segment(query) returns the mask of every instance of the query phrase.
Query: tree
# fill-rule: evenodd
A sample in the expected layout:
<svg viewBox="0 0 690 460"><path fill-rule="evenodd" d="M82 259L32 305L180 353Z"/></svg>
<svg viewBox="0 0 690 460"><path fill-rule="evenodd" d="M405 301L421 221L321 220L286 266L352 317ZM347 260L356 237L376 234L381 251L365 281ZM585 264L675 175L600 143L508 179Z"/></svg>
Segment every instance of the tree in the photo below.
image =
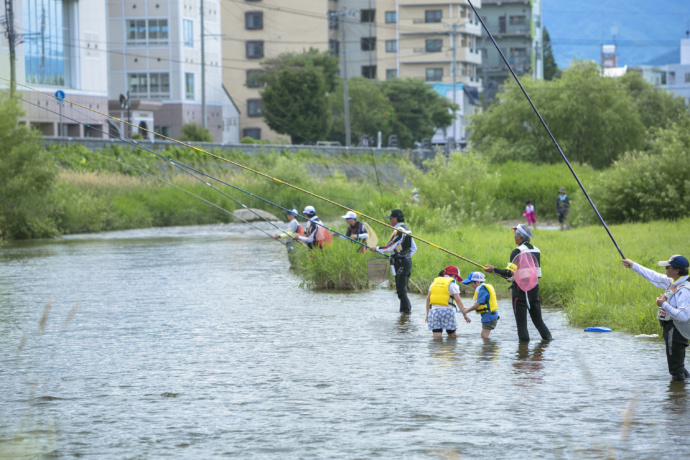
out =
<svg viewBox="0 0 690 460"><path fill-rule="evenodd" d="M543 53L543 64L544 80L552 80L556 78L560 77L560 72L554 57L552 49L550 40L550 36L545 26L543 29L543 44L544 48Z"/></svg>
<svg viewBox="0 0 690 460"><path fill-rule="evenodd" d="M290 135L292 144L309 143L325 138L330 129L331 117L328 108L325 78L322 71L308 64L307 66L293 69L287 68L281 69L270 81L262 93L263 115L266 122L271 129L279 133Z"/></svg>
<svg viewBox="0 0 690 460"><path fill-rule="evenodd" d="M58 234L51 216L52 204L50 193L57 174L57 168L53 159L39 144L37 132L29 127L17 123L23 111L15 101L0 97L0 237L5 238L15 238L48 237Z"/></svg>
<svg viewBox="0 0 690 460"><path fill-rule="evenodd" d="M190 123L182 126L181 131L180 140L188 142L214 142L214 140L210 133L208 129L194 123Z"/></svg>
<svg viewBox="0 0 690 460"><path fill-rule="evenodd" d="M674 123L687 119L690 115L688 108L685 104L683 98L657 88L649 82L645 81L640 73L633 71L627 71L619 80L633 99L637 106L642 122L648 131L657 128L668 128Z"/></svg>
<svg viewBox="0 0 690 460"><path fill-rule="evenodd" d="M308 52L301 54L288 53L262 62L264 73L260 78L267 84L262 93L262 114L269 127L276 132L289 135L293 144L316 141L325 138L330 129L331 119L327 101L328 93L335 88L337 80L338 59L310 48Z"/></svg>
<svg viewBox="0 0 690 460"><path fill-rule="evenodd" d="M618 80L602 77L598 66L592 62L574 62L561 78L551 81L535 81L525 78L523 85L562 149L571 161L590 164L594 168L607 167L624 152L642 147L645 136L645 128L632 97ZM559 153L516 83L509 81L504 92L499 95L501 102L486 112L473 116L470 128L470 139L477 149L498 161L513 160L554 163L562 160Z"/></svg>
<svg viewBox="0 0 690 460"><path fill-rule="evenodd" d="M450 101L436 92L433 87L417 79L402 79L395 78L380 83L384 93L391 103L395 111L396 119L393 125L392 133L397 134L400 147L411 147L414 141L420 141L424 138L431 138L436 130L445 128L451 125L455 117L454 113L458 107Z"/></svg>
<svg viewBox="0 0 690 460"><path fill-rule="evenodd" d="M356 141L362 135L375 136L380 130L385 138L390 134L395 118L395 114L392 104L383 93L378 82L361 77L356 77L348 80L350 101L349 107L350 111L351 133L352 139ZM345 128L343 90L343 83L340 79L337 89L329 97L329 106L334 118L329 139L340 141L344 146L345 142Z"/></svg>

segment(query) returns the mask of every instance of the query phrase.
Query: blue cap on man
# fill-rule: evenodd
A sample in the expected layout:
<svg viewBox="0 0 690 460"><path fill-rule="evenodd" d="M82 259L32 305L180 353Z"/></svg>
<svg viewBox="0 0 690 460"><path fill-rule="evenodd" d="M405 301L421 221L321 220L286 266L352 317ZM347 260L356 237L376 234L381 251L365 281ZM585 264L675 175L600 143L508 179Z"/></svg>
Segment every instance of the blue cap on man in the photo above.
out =
<svg viewBox="0 0 690 460"><path fill-rule="evenodd" d="M681 255L674 255L667 261L659 261L658 264L660 266L670 266L674 268L680 269L687 268L690 266L688 259Z"/></svg>

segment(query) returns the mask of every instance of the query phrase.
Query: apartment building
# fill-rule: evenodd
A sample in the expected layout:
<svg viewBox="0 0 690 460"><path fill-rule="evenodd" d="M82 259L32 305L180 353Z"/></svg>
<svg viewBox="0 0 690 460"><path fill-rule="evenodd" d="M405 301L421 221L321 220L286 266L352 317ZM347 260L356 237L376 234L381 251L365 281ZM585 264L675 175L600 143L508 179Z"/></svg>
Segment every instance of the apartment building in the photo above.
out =
<svg viewBox="0 0 690 460"><path fill-rule="evenodd" d="M223 39L222 59L224 64L223 84L239 109L240 137L275 140L287 138L271 131L263 120L260 93L262 85L257 77L262 72L261 61L288 52L300 53L312 48L322 51L328 51L329 27L328 6L330 2L319 0L293 0L281 3L279 8L276 1L248 0L223 0L222 30L224 34Z"/></svg>
<svg viewBox="0 0 690 460"><path fill-rule="evenodd" d="M541 0L482 0L482 8L480 12L482 19L491 32L504 55L518 76L528 75L535 79L543 79L543 32L541 9ZM480 45L482 53L482 63L479 69L483 83L483 90L485 101L494 99L496 93L502 89L505 79L511 76L507 66L486 34L483 34Z"/></svg>
<svg viewBox="0 0 690 460"><path fill-rule="evenodd" d="M207 127L216 142L231 139L230 131L238 129L237 114L228 113L224 115L223 106L232 107L223 88L223 66L221 25L222 7L221 0L107 0L108 13L109 67L108 90L111 114L135 124L132 134L142 127L178 139L182 125L193 123ZM120 124L114 128L123 135L130 134L130 129ZM143 137L152 137L141 130ZM128 101L129 107L120 101Z"/></svg>
<svg viewBox="0 0 690 460"><path fill-rule="evenodd" d="M13 0L11 4L13 16L13 28L18 38L15 49L15 72L17 85L17 96L24 101L23 106L26 113L20 121L36 128L45 136L104 137L98 130L107 130L106 117L75 106L72 102L107 114L108 100L106 14L105 1L89 1ZM0 42L0 75L4 80L0 80L1 89L7 92L11 71L9 44L4 33ZM96 129L85 128L81 123L88 124ZM40 93L28 89L21 85L37 89Z"/></svg>
<svg viewBox="0 0 690 460"><path fill-rule="evenodd" d="M690 105L690 32L686 34L686 38L680 40L680 64L670 64L666 66L667 70L666 87L667 91L671 92L680 97L684 98L686 105Z"/></svg>

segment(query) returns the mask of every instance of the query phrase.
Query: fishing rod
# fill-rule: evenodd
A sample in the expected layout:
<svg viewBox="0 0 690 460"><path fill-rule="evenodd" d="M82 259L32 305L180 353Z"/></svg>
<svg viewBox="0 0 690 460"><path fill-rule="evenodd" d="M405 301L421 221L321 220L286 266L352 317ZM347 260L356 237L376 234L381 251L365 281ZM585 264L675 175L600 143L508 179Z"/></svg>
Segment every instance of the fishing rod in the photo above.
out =
<svg viewBox="0 0 690 460"><path fill-rule="evenodd" d="M583 192L609 236L622 258L625 259L624 255L605 222L573 168L538 110L526 91L515 72L498 45L482 18L478 13L471 0L467 0L474 13L476 18L481 22L482 26L488 35L509 70L534 111L538 117L549 136Z"/></svg>
<svg viewBox="0 0 690 460"><path fill-rule="evenodd" d="M134 166L121 161L121 159L115 159L105 156L92 151L90 153L104 159L121 164L128 168L133 169L143 174L175 188L204 202L216 208L241 221L269 236L273 239L273 235L258 227L218 205L171 182L165 180L155 175ZM86 127L110 136L126 143L143 149L149 151L149 150L137 145L135 141L129 141L123 138L86 124L66 115L63 114L62 117L82 125ZM250 208L232 197L225 194L208 183L205 184L210 186L266 222L287 235L289 234ZM29 104L53 113L58 115L58 113L50 109L42 107L40 105L24 99L16 95L15 98ZM200 181L205 183L206 182L183 169L183 172ZM277 241L287 247L290 243L278 240ZM8 94L7 92L0 90L0 93ZM89 116L86 114L82 113L83 116ZM306 247L302 242L299 243Z"/></svg>
<svg viewBox="0 0 690 460"><path fill-rule="evenodd" d="M279 179L208 151L191 145L184 142L155 132L118 118L84 106L71 101L66 101L73 105L100 115L120 122L127 125L157 136L207 155L216 159L233 165L237 167L291 188L333 205L354 213L393 230L398 231L395 227L370 216L338 203L312 192L301 188ZM486 270L485 266L480 264L415 235L417 240L478 267ZM184 165L197 173L213 179L219 182L253 196L282 209L288 210L283 207L226 183L209 175ZM20 83L15 83L17 85L52 98L53 96L39 90ZM357 241L346 236L323 225L320 226L328 229L353 241ZM175 161L155 152L151 152L160 157L165 159L170 162ZM0 76L0 80L11 81ZM305 219L307 218L299 215L297 216ZM362 243L356 243L366 246Z"/></svg>
<svg viewBox="0 0 690 460"><path fill-rule="evenodd" d="M287 212L291 210L265 199L261 197L194 168L139 145L136 141L130 141L101 130L64 115L62 116L96 131L97 131L118 139L128 144L153 154L174 166L176 166L185 173L198 180L240 205L268 223L283 233L288 234L288 233L263 217L234 198L216 187L190 172L191 171L251 196L273 206L277 207ZM369 249L369 246L361 242L322 224L316 224L366 248ZM298 213L296 216L308 221L311 219ZM15 95L16 98L42 108L38 105L34 104ZM49 109L43 108L50 112L57 113ZM298 241L305 247L304 242ZM73 104L80 107L78 104Z"/></svg>

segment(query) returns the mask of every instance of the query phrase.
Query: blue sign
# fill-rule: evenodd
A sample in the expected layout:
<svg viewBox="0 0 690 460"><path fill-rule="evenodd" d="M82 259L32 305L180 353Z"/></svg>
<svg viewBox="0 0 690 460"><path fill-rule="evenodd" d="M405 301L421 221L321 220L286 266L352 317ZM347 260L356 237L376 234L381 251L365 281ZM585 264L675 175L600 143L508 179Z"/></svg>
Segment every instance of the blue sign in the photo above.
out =
<svg viewBox="0 0 690 460"><path fill-rule="evenodd" d="M60 90L57 90L55 94L55 98L59 100L60 101L64 100L65 96L65 95L64 91Z"/></svg>

